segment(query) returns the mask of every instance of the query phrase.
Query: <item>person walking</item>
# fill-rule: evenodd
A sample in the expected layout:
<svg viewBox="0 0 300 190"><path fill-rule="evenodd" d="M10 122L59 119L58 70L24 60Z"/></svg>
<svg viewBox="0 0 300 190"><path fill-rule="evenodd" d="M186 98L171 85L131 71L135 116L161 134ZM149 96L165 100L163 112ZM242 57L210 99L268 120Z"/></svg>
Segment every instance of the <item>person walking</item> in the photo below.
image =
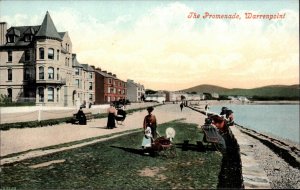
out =
<svg viewBox="0 0 300 190"><path fill-rule="evenodd" d="M107 128L108 129L112 129L116 127L115 122L115 117L117 113L116 107L115 109L113 102L112 104L111 102L110 106L107 111L108 113Z"/></svg>
<svg viewBox="0 0 300 190"><path fill-rule="evenodd" d="M180 104L181 112L183 108L183 103Z"/></svg>
<svg viewBox="0 0 300 190"><path fill-rule="evenodd" d="M207 113L209 108L208 104L206 104L205 109L206 117L207 115Z"/></svg>
<svg viewBox="0 0 300 190"><path fill-rule="evenodd" d="M152 106L147 108L148 113L149 114L145 116L143 123L143 126L144 132L149 126L151 129L152 136L155 140L157 137L157 130L156 132L157 127L157 123L156 116L152 114L152 112L154 109Z"/></svg>

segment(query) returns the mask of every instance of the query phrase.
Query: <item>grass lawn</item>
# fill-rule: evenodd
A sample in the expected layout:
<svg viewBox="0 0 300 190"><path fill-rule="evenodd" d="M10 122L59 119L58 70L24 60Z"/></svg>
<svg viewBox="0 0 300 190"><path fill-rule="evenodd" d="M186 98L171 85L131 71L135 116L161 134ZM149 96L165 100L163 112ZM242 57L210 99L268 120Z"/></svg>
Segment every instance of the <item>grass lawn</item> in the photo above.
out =
<svg viewBox="0 0 300 190"><path fill-rule="evenodd" d="M28 189L68 189L75 188L114 189L119 188L126 189L164 188L162 189L178 188L182 189L193 188L200 189L217 188L218 182L218 176L221 169L222 157L218 152L212 151L200 152L195 149L189 149L183 152L182 146L183 140L189 140L189 143L196 145L196 141L202 140L202 134L197 129L195 124L190 124L179 121L172 121L158 126L159 132L162 135L167 127L173 127L176 131L176 135L174 141L176 145L177 156L174 158L168 158L161 156L152 157L140 154L140 148L143 135L142 131L109 140L80 148L57 153L50 155L23 161L10 166L6 166L1 168L0 188L9 187ZM34 168L35 165L50 161L56 161L61 162L47 166Z"/></svg>

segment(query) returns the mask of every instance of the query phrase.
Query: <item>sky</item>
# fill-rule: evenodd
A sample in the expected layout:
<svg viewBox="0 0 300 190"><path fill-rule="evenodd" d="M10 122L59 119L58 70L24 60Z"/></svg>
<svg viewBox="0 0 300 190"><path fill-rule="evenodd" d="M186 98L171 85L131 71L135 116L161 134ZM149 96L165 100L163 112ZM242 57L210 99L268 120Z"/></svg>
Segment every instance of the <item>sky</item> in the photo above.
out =
<svg viewBox="0 0 300 190"><path fill-rule="evenodd" d="M8 26L41 25L47 10L59 32L67 31L70 35L73 47L73 53L77 53L77 58L80 63L86 63L113 73L122 80L130 79L142 84L148 89L161 90L180 90L202 84L208 84L231 88L253 88L268 85L280 84L287 85L299 84L299 0L293 0L280 1L276 0L230 0L177 1L129 1L95 1L91 0L59 1L28 1L0 0L0 22L7 22ZM285 15L280 19L245 19L245 13L251 13L255 15ZM240 15L240 19L228 19L202 18L207 13L211 15L220 14ZM197 19L187 18L190 12L195 12L201 16Z"/></svg>

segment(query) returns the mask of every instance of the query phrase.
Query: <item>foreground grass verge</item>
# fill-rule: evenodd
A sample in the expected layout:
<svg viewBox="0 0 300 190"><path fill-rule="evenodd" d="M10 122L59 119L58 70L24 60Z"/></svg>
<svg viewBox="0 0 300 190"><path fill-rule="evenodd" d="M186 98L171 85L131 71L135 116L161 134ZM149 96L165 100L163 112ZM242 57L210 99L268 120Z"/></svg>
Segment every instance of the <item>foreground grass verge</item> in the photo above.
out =
<svg viewBox="0 0 300 190"><path fill-rule="evenodd" d="M218 180L218 175L220 171L222 157L218 153L213 151L201 152L194 150L183 151L180 146L184 140L189 140L189 144L196 144L197 141L202 139L202 134L197 131L196 124L189 124L175 121L159 125L159 133L162 135L167 127L173 127L176 131L176 135L174 141L176 145L177 157L171 159L160 156L154 157L146 156L140 153L140 147L143 134L141 131L80 148L57 153L50 155L24 161L11 166L2 167L0 183L2 187L14 187L24 189L64 189L79 188L114 189L119 188L126 189L172 188L178 188L182 189L191 188L202 189L213 188L217 188ZM35 168L29 167L34 165L55 160L62 160L62 163L54 164L48 166Z"/></svg>

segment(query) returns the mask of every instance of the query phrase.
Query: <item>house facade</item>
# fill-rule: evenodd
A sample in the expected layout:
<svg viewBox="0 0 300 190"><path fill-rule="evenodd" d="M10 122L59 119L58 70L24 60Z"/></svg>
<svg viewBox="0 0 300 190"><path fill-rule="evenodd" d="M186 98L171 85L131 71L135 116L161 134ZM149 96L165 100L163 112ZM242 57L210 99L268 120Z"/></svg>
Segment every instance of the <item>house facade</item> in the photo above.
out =
<svg viewBox="0 0 300 190"><path fill-rule="evenodd" d="M143 101L141 99L142 95L146 94L145 93L145 89L144 86L138 83L136 83L132 80L128 79L127 82L127 99L131 102L139 102Z"/></svg>
<svg viewBox="0 0 300 190"><path fill-rule="evenodd" d="M87 98L95 98L91 90L78 89L78 85L74 82L75 70L73 66L72 42L67 32L58 32L48 12L47 12L41 25L33 26L20 26L7 28L7 23L3 22L0 25L0 94L6 95L13 101L34 101L37 105L58 106L73 106L76 98L82 101ZM93 73L89 67L82 66L83 71L87 73L86 76L90 77L89 73ZM88 83L94 79L90 78L84 80L83 84ZM91 84L92 88L96 84ZM87 95L79 95L79 93L85 94Z"/></svg>
<svg viewBox="0 0 300 190"><path fill-rule="evenodd" d="M126 82L122 81L123 80L118 79L116 75L111 73L112 72L103 71L99 68L95 68L95 104L101 104L108 103L122 99L126 99L127 89L127 87Z"/></svg>

